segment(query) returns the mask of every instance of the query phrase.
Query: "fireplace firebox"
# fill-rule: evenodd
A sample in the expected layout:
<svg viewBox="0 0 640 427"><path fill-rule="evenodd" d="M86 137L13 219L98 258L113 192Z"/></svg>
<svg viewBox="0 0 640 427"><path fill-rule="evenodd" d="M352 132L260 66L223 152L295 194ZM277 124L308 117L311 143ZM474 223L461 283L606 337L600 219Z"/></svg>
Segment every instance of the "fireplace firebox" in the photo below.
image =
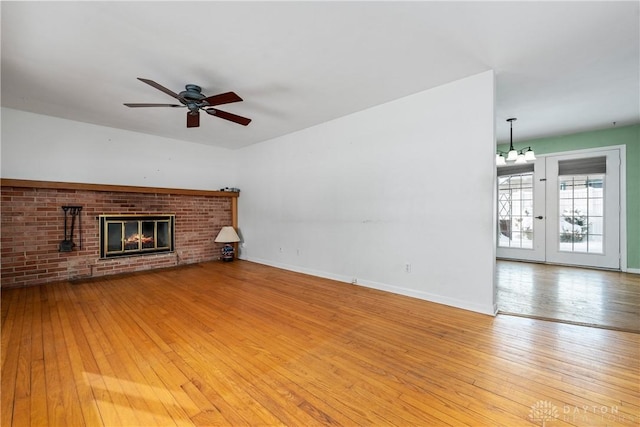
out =
<svg viewBox="0 0 640 427"><path fill-rule="evenodd" d="M100 215L100 258L106 258L148 254L152 253L173 252L174 248L174 234L175 214L165 215Z"/></svg>

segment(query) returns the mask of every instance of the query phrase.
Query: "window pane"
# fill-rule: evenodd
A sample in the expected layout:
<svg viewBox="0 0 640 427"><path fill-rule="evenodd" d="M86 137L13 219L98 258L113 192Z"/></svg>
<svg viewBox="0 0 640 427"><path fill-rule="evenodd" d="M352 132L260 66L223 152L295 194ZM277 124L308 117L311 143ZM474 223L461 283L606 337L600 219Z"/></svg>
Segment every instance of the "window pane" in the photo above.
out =
<svg viewBox="0 0 640 427"><path fill-rule="evenodd" d="M604 230L603 227L603 217L591 217L590 215L589 220L589 234L600 235L602 235Z"/></svg>
<svg viewBox="0 0 640 427"><path fill-rule="evenodd" d="M532 187L533 179L533 173L530 173L498 177L498 246L502 247L517 248L526 248L531 249L533 246L533 231L532 227L533 223L533 191Z"/></svg>
<svg viewBox="0 0 640 427"><path fill-rule="evenodd" d="M575 216L584 216L585 218L588 213L587 206L588 206L587 199L574 199L574 204L573 211Z"/></svg>
<svg viewBox="0 0 640 427"><path fill-rule="evenodd" d="M560 184L559 201L560 216L559 221L559 230L560 234L559 245L561 251L567 251L591 253L602 253L602 244L604 228L603 203L604 175L586 176L582 175L559 177Z"/></svg>
<svg viewBox="0 0 640 427"><path fill-rule="evenodd" d="M589 194L589 197L596 198L603 198L603 176L589 176L587 183L588 190Z"/></svg>
<svg viewBox="0 0 640 427"><path fill-rule="evenodd" d="M518 217L522 215L522 201L520 200L514 200L512 203L512 214L514 217Z"/></svg>
<svg viewBox="0 0 640 427"><path fill-rule="evenodd" d="M523 214L526 216L532 217L533 213L533 200L526 200L524 201L523 202Z"/></svg>
<svg viewBox="0 0 640 427"><path fill-rule="evenodd" d="M529 174L521 176L522 184L521 183L522 188L532 188L533 186L533 176L532 174Z"/></svg>
<svg viewBox="0 0 640 427"><path fill-rule="evenodd" d="M511 247L521 248L521 239L522 237L520 232L516 231L515 230L512 234L512 238Z"/></svg>
<svg viewBox="0 0 640 427"><path fill-rule="evenodd" d="M571 199L561 199L559 202L559 211L561 214L561 216L566 216L570 215L573 210L573 200Z"/></svg>
<svg viewBox="0 0 640 427"><path fill-rule="evenodd" d="M597 199L589 199L588 207L589 213L589 215L598 216L603 216L604 212L604 199L600 198L595 198Z"/></svg>
<svg viewBox="0 0 640 427"><path fill-rule="evenodd" d="M510 188L509 181L510 178L507 176L505 177L499 177L498 180L499 190L507 190Z"/></svg>
<svg viewBox="0 0 640 427"><path fill-rule="evenodd" d="M601 235L589 235L588 242L588 252L591 253L603 253L603 236Z"/></svg>
<svg viewBox="0 0 640 427"><path fill-rule="evenodd" d="M575 176L574 179L573 186L574 198L586 198L587 196L587 181L586 177L582 176Z"/></svg>

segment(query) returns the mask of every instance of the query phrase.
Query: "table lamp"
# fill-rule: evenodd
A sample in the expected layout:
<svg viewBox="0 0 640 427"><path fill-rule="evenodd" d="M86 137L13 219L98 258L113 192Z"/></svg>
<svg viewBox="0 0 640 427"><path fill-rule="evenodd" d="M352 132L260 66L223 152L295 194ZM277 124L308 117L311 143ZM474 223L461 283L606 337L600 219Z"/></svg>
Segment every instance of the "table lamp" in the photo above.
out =
<svg viewBox="0 0 640 427"><path fill-rule="evenodd" d="M220 231L214 241L214 242L219 243L226 243L222 249L222 260L226 262L233 261L234 257L234 247L230 243L240 242L240 239L234 228L231 226L224 226Z"/></svg>

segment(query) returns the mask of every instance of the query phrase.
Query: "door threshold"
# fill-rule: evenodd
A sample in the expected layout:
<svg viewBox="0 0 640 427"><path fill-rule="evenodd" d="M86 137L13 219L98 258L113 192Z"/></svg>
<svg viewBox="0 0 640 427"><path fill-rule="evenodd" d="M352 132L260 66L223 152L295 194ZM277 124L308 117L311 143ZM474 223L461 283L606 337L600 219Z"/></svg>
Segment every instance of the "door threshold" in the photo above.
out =
<svg viewBox="0 0 640 427"><path fill-rule="evenodd" d="M640 330L606 325L573 321L564 319L560 319L547 317L520 313L504 311L499 309L497 314L500 315L527 318L544 321L574 325L578 326L587 327L625 332L640 334Z"/></svg>
<svg viewBox="0 0 640 427"><path fill-rule="evenodd" d="M585 269L605 271L616 272L626 272L619 268L610 268L593 266L583 265L564 264L560 263L555 263L543 261L536 261L519 259L507 258L496 257L496 260L502 261L513 262L518 262L534 264L543 265L555 266L559 266L573 268L580 268Z"/></svg>

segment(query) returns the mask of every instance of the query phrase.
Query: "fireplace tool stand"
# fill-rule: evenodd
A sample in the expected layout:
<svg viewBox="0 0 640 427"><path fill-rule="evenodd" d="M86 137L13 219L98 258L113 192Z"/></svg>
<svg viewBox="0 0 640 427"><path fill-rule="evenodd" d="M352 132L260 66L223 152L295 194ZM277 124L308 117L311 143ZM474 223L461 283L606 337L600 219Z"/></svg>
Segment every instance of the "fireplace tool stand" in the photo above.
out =
<svg viewBox="0 0 640 427"><path fill-rule="evenodd" d="M76 245L73 241L74 230L75 226L75 222L76 216L79 217L80 250L82 247L82 236L81 217L80 213L82 210L82 206L62 206L64 213L64 240L60 242L59 248L59 252L71 252ZM71 224L70 233L71 234L67 235L67 216L68 212L71 216Z"/></svg>

